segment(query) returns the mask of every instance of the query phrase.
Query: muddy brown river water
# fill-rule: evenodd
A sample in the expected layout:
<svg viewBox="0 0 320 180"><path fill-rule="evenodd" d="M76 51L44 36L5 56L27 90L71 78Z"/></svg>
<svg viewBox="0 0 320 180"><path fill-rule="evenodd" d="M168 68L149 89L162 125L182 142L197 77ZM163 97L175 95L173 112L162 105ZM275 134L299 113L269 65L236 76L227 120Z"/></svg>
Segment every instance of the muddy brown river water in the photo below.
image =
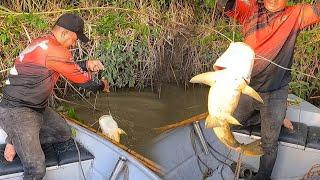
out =
<svg viewBox="0 0 320 180"><path fill-rule="evenodd" d="M94 111L81 106L74 106L78 117L84 120L88 124L95 124L101 115L108 114L110 106L111 115L117 122L119 127L123 129L129 135L121 135L121 143L134 150L142 154L145 154L146 146L149 141L157 135L152 129L176 122L207 111L207 100L208 88L190 88L186 90L172 85L162 88L161 99L158 98L158 94L154 93L149 89L140 92L136 90L119 90L116 92L111 92L108 97L104 94L98 95L96 102L96 107L102 111ZM95 98L92 96L89 100L93 103ZM98 129L98 122L93 127ZM79 102L76 103L86 104L84 102Z"/></svg>

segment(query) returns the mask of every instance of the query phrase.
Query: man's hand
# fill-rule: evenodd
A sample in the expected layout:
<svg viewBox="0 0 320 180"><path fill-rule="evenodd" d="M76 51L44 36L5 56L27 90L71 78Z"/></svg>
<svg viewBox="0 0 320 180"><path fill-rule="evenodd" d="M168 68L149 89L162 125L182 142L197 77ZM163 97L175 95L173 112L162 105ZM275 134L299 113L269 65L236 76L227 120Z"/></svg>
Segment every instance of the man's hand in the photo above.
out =
<svg viewBox="0 0 320 180"><path fill-rule="evenodd" d="M14 146L11 144L7 143L5 149L4 153L4 157L7 161L12 162L16 154L16 152Z"/></svg>
<svg viewBox="0 0 320 180"><path fill-rule="evenodd" d="M88 60L87 62L87 66L86 66L88 70L89 71L93 72L97 72L104 69L104 67L102 63L98 60Z"/></svg>
<svg viewBox="0 0 320 180"><path fill-rule="evenodd" d="M110 89L109 83L106 79L102 78L101 80L104 84L104 89L102 91L106 93L109 93L110 92L109 87Z"/></svg>
<svg viewBox="0 0 320 180"><path fill-rule="evenodd" d="M292 122L286 117L283 121L283 126L289 129L290 130L294 130L294 128Z"/></svg>

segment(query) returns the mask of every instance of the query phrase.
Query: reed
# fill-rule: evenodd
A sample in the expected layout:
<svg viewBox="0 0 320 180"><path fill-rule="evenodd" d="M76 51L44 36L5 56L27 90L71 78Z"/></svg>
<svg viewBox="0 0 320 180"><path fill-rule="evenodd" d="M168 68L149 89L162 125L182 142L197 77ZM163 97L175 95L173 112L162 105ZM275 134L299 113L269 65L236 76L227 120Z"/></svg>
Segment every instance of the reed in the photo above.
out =
<svg viewBox="0 0 320 180"><path fill-rule="evenodd" d="M48 32L58 17L64 12L74 12L80 14L86 20L86 32L93 41L86 45L79 44L73 51L76 60L80 60L92 58L100 59L105 64L105 70L99 75L107 78L114 89L126 87L133 87L139 89L150 87L160 93L162 84L171 83L187 88L191 77L198 73L211 70L212 64L227 47L231 40L242 41L241 27L222 15L215 9L215 1L189 0L105 0L58 0L1 0L0 5L0 50L3 51L5 57L1 57L0 68L4 70L12 66L12 60L28 43L28 38L32 39ZM307 31L303 31L298 39L295 52L294 69L318 78L318 79L305 76L298 73L293 73L293 79L290 85L291 91L307 100L319 104L320 86L319 39L319 26ZM1 78L5 78L7 71L1 72ZM64 90L66 82L62 82L59 86Z"/></svg>

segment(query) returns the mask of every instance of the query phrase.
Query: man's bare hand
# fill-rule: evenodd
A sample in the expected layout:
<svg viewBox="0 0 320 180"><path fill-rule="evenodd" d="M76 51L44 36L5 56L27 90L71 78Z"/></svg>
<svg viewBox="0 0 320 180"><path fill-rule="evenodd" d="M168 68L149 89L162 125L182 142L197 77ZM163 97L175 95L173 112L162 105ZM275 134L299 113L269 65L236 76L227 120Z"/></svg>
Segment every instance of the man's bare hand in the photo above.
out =
<svg viewBox="0 0 320 180"><path fill-rule="evenodd" d="M6 144L5 150L4 153L4 157L7 161L12 162L16 154L16 152L14 146L11 144Z"/></svg>
<svg viewBox="0 0 320 180"><path fill-rule="evenodd" d="M108 88L110 88L108 80L107 80L103 78L101 80L104 84L104 89L102 91L106 93L109 93L110 91L110 89Z"/></svg>
<svg viewBox="0 0 320 180"><path fill-rule="evenodd" d="M294 128L292 122L286 117L283 121L283 126L289 129L289 130L293 130Z"/></svg>
<svg viewBox="0 0 320 180"><path fill-rule="evenodd" d="M97 72L104 69L104 67L102 63L98 60L88 60L87 63L87 69L92 72Z"/></svg>

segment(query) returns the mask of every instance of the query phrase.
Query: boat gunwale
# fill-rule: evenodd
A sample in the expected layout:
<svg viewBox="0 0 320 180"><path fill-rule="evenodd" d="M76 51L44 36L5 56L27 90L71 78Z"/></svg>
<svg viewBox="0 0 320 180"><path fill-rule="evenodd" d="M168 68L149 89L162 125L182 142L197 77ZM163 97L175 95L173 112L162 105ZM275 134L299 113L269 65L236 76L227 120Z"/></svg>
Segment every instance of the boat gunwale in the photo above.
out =
<svg viewBox="0 0 320 180"><path fill-rule="evenodd" d="M87 130L92 133L93 133L99 137L110 142L117 147L127 153L133 158L152 171L160 175L160 176L164 176L164 171L163 173L162 167L151 160L138 153L134 151L122 144L117 142L110 138L105 135L97 130L87 125L69 117L62 113L59 114L69 123L75 124L76 125Z"/></svg>

